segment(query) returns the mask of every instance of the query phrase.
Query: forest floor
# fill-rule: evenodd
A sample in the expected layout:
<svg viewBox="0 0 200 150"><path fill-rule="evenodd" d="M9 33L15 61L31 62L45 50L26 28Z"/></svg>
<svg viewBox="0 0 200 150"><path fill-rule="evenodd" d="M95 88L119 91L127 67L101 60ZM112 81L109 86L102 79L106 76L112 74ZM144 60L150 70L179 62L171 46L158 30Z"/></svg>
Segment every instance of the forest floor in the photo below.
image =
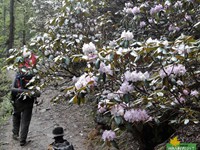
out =
<svg viewBox="0 0 200 150"><path fill-rule="evenodd" d="M91 115L91 111L90 106L86 104L81 106L75 105L69 105L66 101L58 104L52 103L50 101L57 92L53 90L47 90L40 96L39 101L43 103L39 106L35 106L33 110L33 114L29 130L28 139L32 141L24 147L19 146L19 141L12 140L12 118L9 119L7 123L0 127L0 150L43 150L47 149L48 145L54 141L51 136L52 131L55 126L63 126L65 133L65 138L74 145L75 150L86 150L90 149L88 141L88 134L94 126L94 123Z"/></svg>

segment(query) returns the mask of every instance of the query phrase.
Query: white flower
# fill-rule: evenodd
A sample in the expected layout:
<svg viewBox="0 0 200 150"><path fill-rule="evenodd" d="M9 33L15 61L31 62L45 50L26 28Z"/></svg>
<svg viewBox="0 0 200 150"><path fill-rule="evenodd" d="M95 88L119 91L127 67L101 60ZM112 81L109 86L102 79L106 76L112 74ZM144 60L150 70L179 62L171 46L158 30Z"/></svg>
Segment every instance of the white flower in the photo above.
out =
<svg viewBox="0 0 200 150"><path fill-rule="evenodd" d="M164 5L167 7L171 6L171 2L168 0L166 1L165 1Z"/></svg>
<svg viewBox="0 0 200 150"><path fill-rule="evenodd" d="M82 48L83 52L85 56L84 58L88 60L95 59L97 56L97 51L95 45L91 42L88 44L84 44Z"/></svg>
<svg viewBox="0 0 200 150"><path fill-rule="evenodd" d="M110 47L114 47L118 44L117 43L114 39L113 41L110 41L109 44Z"/></svg>
<svg viewBox="0 0 200 150"><path fill-rule="evenodd" d="M180 80L178 80L177 83L179 86L183 85L183 82Z"/></svg>
<svg viewBox="0 0 200 150"><path fill-rule="evenodd" d="M123 31L121 35L121 38L125 39L123 40L128 40L129 41L133 39L133 33L129 31L125 32L127 31Z"/></svg>
<svg viewBox="0 0 200 150"><path fill-rule="evenodd" d="M96 53L96 49L95 45L91 42L88 44L84 44L82 48L84 54L88 55L88 54L92 53Z"/></svg>
<svg viewBox="0 0 200 150"><path fill-rule="evenodd" d="M160 43L160 41L156 39L152 40L154 39L150 38L146 41L147 46L148 44L152 44L159 45Z"/></svg>
<svg viewBox="0 0 200 150"><path fill-rule="evenodd" d="M118 100L119 99L119 95L114 93L108 93L107 98L110 100L114 99Z"/></svg>
<svg viewBox="0 0 200 150"><path fill-rule="evenodd" d="M131 49L129 48L122 48L120 47L117 51L116 53L119 55L122 55L123 53L126 54L126 53L131 51Z"/></svg>
<svg viewBox="0 0 200 150"><path fill-rule="evenodd" d="M128 14L132 14L132 8L124 8L124 12Z"/></svg>
<svg viewBox="0 0 200 150"><path fill-rule="evenodd" d="M180 7L182 7L183 3L181 1L177 1L174 5L175 8Z"/></svg>
<svg viewBox="0 0 200 150"><path fill-rule="evenodd" d="M181 55L184 54L189 53L191 51L189 46L184 44L185 43L181 43L181 44L175 47L172 47L177 51L175 52L179 52L177 53Z"/></svg>
<svg viewBox="0 0 200 150"><path fill-rule="evenodd" d="M26 58L27 58L31 56L31 52L25 47L23 49L23 57Z"/></svg>
<svg viewBox="0 0 200 150"><path fill-rule="evenodd" d="M133 6L130 2L126 3L125 2L125 6L129 8Z"/></svg>

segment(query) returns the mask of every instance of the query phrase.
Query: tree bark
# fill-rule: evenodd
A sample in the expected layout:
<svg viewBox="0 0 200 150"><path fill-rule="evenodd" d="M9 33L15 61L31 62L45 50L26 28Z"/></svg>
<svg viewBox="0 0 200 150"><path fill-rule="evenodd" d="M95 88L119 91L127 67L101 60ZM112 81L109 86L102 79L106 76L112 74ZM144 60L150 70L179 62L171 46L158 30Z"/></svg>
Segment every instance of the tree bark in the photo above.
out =
<svg viewBox="0 0 200 150"><path fill-rule="evenodd" d="M6 29L6 7L3 1L3 6L4 4L3 9L3 34L5 37Z"/></svg>
<svg viewBox="0 0 200 150"><path fill-rule="evenodd" d="M14 26L15 28L14 23L15 19L14 18L14 0L10 0L10 19L9 34L9 38L7 44L8 42L7 52L7 56L9 56L9 49L13 48L14 40Z"/></svg>
<svg viewBox="0 0 200 150"><path fill-rule="evenodd" d="M22 43L23 45L26 45L26 11L24 10L24 18L23 18L23 24L24 24L23 35L22 35ZM24 8L25 9L25 8Z"/></svg>

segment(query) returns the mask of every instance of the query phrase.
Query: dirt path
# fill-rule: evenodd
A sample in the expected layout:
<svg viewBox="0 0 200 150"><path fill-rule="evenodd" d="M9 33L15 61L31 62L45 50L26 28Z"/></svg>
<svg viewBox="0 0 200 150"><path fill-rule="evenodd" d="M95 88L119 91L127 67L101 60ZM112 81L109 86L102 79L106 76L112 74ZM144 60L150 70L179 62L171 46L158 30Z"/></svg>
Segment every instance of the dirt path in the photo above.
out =
<svg viewBox="0 0 200 150"><path fill-rule="evenodd" d="M87 137L88 134L91 129L94 128L94 123L90 114L90 106L85 105L80 106L76 105L71 106L64 102L61 104L54 104L50 103L50 99L54 96L56 91L48 90L43 93L39 99L43 101L41 105L34 107L33 114L30 127L28 136L28 140L31 140L31 143L24 147L23 148L19 146L19 142L12 140L11 136L12 124L12 118L4 125L0 127L0 150L43 150L47 149L48 144L49 144L53 141L50 136L53 128L58 125L63 127L65 131L65 138L74 145L75 150L88 150Z"/></svg>

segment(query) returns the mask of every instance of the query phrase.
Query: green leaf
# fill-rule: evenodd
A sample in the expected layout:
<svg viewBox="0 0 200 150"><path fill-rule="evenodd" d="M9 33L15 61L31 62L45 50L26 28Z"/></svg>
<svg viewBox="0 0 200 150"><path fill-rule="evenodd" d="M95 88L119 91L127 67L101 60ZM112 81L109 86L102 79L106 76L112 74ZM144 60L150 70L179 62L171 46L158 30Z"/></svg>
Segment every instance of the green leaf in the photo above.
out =
<svg viewBox="0 0 200 150"><path fill-rule="evenodd" d="M124 101L127 103L130 102L130 94L128 92L127 94L124 94L123 99L124 97Z"/></svg>
<svg viewBox="0 0 200 150"><path fill-rule="evenodd" d="M76 103L78 103L78 99L76 94L69 102L70 103L78 104Z"/></svg>
<svg viewBox="0 0 200 150"><path fill-rule="evenodd" d="M121 117L119 116L115 116L114 119L117 125L123 124L123 121Z"/></svg>
<svg viewBox="0 0 200 150"><path fill-rule="evenodd" d="M17 57L15 60L16 63L19 63L24 61L23 57ZM8 59L13 60L11 59L15 57L14 56L10 56Z"/></svg>
<svg viewBox="0 0 200 150"><path fill-rule="evenodd" d="M60 17L59 24L59 26L62 26L65 21L65 18L64 17Z"/></svg>
<svg viewBox="0 0 200 150"><path fill-rule="evenodd" d="M100 59L97 59L95 63L95 68L98 69L100 68Z"/></svg>
<svg viewBox="0 0 200 150"><path fill-rule="evenodd" d="M129 46L129 41L127 40L126 39L123 43L124 48L128 48Z"/></svg>

